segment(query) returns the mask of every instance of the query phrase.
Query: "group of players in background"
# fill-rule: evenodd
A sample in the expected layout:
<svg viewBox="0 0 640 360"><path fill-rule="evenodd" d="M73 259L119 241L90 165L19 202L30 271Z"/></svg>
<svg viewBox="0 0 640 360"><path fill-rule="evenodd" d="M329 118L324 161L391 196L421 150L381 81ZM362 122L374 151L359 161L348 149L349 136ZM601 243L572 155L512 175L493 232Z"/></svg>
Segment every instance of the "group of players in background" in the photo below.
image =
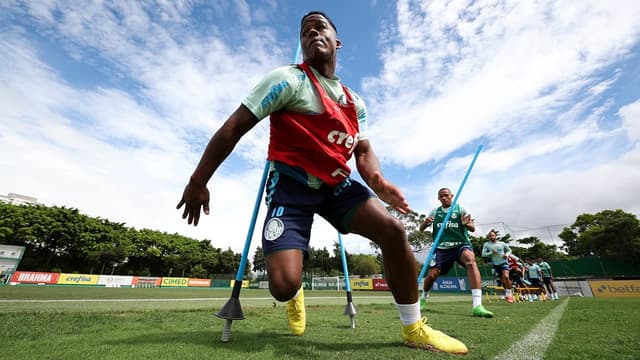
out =
<svg viewBox="0 0 640 360"><path fill-rule="evenodd" d="M492 230L488 234L489 241L485 242L483 246L481 255L484 257L490 257L493 271L496 276L497 285L503 287L506 301L510 303L514 303L513 289L518 289L523 300L533 301L547 298L553 300L558 300L557 290L553 282L553 278L551 268L547 262L543 261L542 257L537 257L537 263L530 259L522 260L513 254L509 246L505 243L498 240L496 231Z"/></svg>
<svg viewBox="0 0 640 360"><path fill-rule="evenodd" d="M493 313L482 306L482 283L481 278L468 232L475 232L475 223L469 211L459 204L453 204L454 195L449 188L441 188L438 192L438 196L441 206L433 209L419 227L422 232L432 224L434 236L443 225L446 214L451 211L450 219L437 242L435 251L429 261L428 271L424 281L420 307L425 308L430 291L436 279L441 275L447 274L455 262L466 268L472 296L472 315L487 318L493 317ZM506 243L498 240L497 232L493 230L487 234L488 241L483 244L481 256L491 258L492 270L497 276L498 286L504 288L505 298L508 303L514 303L514 287L518 292L518 300L537 300L539 296L554 300L558 299L557 289L554 284L550 265L539 256L536 264L531 258L523 261L514 254Z"/></svg>

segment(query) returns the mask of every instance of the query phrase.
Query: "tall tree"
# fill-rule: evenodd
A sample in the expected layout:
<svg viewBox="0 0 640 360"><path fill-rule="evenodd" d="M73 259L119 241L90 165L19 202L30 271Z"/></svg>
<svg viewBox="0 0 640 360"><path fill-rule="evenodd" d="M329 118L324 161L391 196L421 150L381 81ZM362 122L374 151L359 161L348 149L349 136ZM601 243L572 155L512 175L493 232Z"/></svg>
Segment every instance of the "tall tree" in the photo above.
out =
<svg viewBox="0 0 640 360"><path fill-rule="evenodd" d="M353 274L358 275L363 277L368 276L375 274L380 274L382 271L381 267L377 260L375 256L371 255L361 254L352 255L352 260L353 266L350 270Z"/></svg>
<svg viewBox="0 0 640 360"><path fill-rule="evenodd" d="M252 271L256 272L263 273L266 271L266 260L264 256L262 248L259 245L255 250L253 260L253 266Z"/></svg>
<svg viewBox="0 0 640 360"><path fill-rule="evenodd" d="M408 241L414 252L421 252L427 250L433 241L433 234L429 231L420 232L419 228L420 224L425 220L427 216L413 211L403 214L397 211L388 205L386 209L403 224L408 237ZM371 246L378 252L380 251L379 246L371 241Z"/></svg>
<svg viewBox="0 0 640 360"><path fill-rule="evenodd" d="M580 214L572 226L564 228L559 237L565 242L564 249L569 255L576 256L596 255L601 256L610 256L620 260L635 262L640 258L640 222L635 215L618 210L604 210L595 214Z"/></svg>

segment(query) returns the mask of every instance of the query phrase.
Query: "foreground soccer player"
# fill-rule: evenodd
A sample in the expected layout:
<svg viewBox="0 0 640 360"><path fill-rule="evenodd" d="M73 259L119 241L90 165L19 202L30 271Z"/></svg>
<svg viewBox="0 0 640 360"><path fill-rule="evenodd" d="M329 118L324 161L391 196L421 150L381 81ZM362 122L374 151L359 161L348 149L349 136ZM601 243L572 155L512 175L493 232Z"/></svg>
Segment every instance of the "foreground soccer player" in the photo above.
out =
<svg viewBox="0 0 640 360"><path fill-rule="evenodd" d="M270 140L268 154L270 166L266 197L268 210L264 224L262 244L265 256L271 294L279 301L287 301L287 318L292 335L302 335L306 327L304 296L301 286L303 259L307 252L314 213L320 214L340 232L360 234L379 245L383 254L386 279L392 291L403 324L402 335L407 346L457 354L467 354L467 347L461 342L429 327L421 316L418 299L417 276L415 261L402 223L390 215L378 198L402 213L409 211L409 206L400 190L383 177L378 160L367 137L367 114L365 105L355 92L343 85L335 74L337 51L342 45L335 26L325 13L311 12L302 17L300 35L304 63L275 69L264 77L211 139L183 194L177 208L184 206L183 218L188 218L188 223L198 224L201 209L209 214L209 193L206 185L217 168L231 152L239 139L265 117L270 116ZM360 175L378 199L364 186L351 178L347 161L354 155Z"/></svg>

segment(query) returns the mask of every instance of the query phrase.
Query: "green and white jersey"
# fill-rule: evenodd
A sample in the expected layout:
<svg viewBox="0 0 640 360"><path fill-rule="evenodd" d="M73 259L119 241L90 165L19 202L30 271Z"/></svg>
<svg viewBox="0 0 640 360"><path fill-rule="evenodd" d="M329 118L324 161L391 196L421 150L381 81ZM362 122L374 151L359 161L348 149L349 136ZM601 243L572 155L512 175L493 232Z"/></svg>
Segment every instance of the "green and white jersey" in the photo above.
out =
<svg viewBox="0 0 640 360"><path fill-rule="evenodd" d="M542 277L550 277L552 276L551 269L550 265L546 262L543 261L536 264L541 268Z"/></svg>
<svg viewBox="0 0 640 360"><path fill-rule="evenodd" d="M316 92L312 82L306 75L304 71L295 65L289 65L274 69L265 76L252 90L242 103L260 120L279 110L283 110L307 114L319 114L325 111L321 100ZM334 101L345 106L347 101L339 77L330 79L323 76L310 66L310 68L329 97ZM358 140L368 139L368 132L367 111L365 103L352 89L348 88L354 102L359 126L359 133Z"/></svg>
<svg viewBox="0 0 640 360"><path fill-rule="evenodd" d="M511 255L511 250L509 246L505 243L501 241L496 241L494 242L490 241L486 241L483 245L481 256L484 257L491 257L492 265L500 265L504 264L508 262L504 255Z"/></svg>
<svg viewBox="0 0 640 360"><path fill-rule="evenodd" d="M538 265L534 263L535 264L529 265L528 270L528 275L530 279L541 279L541 273L542 273L541 269Z"/></svg>
<svg viewBox="0 0 640 360"><path fill-rule="evenodd" d="M470 214L463 207L458 204L456 204L440 239L437 248L444 250L454 248L461 245L471 245L467 228L462 223L462 217ZM434 239L435 239L447 213L450 208L444 208L440 207L433 209L429 214L429 216L434 218L433 235Z"/></svg>
<svg viewBox="0 0 640 360"><path fill-rule="evenodd" d="M323 104L313 84L304 71L295 65L288 65L274 69L261 79L246 98L242 102L260 121L275 111L283 110L307 114L320 114L324 112ZM328 96L334 101L342 105L346 105L347 101L340 79L336 76L332 79L327 78L316 71L313 67L309 66ZM359 126L358 141L368 139L368 129L367 110L364 101L352 89L347 88L354 102ZM276 164L271 160L269 172L279 167L280 171L296 178L301 176L296 172L300 171L283 164ZM309 187L318 189L323 183L320 179L310 174L304 173L305 182Z"/></svg>

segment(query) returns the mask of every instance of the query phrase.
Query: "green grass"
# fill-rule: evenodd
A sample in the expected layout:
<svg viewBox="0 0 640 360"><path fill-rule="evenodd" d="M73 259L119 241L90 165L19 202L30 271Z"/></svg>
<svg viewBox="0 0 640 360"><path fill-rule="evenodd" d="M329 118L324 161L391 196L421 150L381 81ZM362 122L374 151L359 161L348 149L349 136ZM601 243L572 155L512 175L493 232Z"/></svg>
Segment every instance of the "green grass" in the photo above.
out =
<svg viewBox="0 0 640 360"><path fill-rule="evenodd" d="M289 335L282 302L275 305L267 291L244 289L241 294L241 302L246 320L233 322L230 343L221 343L220 337L224 321L212 315L229 299L230 290L196 289L121 289L23 286L0 286L0 336L3 353L14 359L349 359L395 359L450 358L450 355L405 348L401 342L399 318L388 293L354 292L354 303L358 308L355 330L350 328L348 317L342 315L346 303L344 292L324 291L306 292L308 324L306 334L300 338ZM569 301L554 337L544 355L546 359L600 358L633 359L640 358L640 350L637 339L640 334L640 299L565 298L561 301L514 304L493 301L485 306L497 314L490 320L470 317L470 296L446 296L437 294L429 300L429 310L425 314L432 326L464 341L471 351L464 359L490 359L509 349L512 343L527 335L544 318L563 301Z"/></svg>

